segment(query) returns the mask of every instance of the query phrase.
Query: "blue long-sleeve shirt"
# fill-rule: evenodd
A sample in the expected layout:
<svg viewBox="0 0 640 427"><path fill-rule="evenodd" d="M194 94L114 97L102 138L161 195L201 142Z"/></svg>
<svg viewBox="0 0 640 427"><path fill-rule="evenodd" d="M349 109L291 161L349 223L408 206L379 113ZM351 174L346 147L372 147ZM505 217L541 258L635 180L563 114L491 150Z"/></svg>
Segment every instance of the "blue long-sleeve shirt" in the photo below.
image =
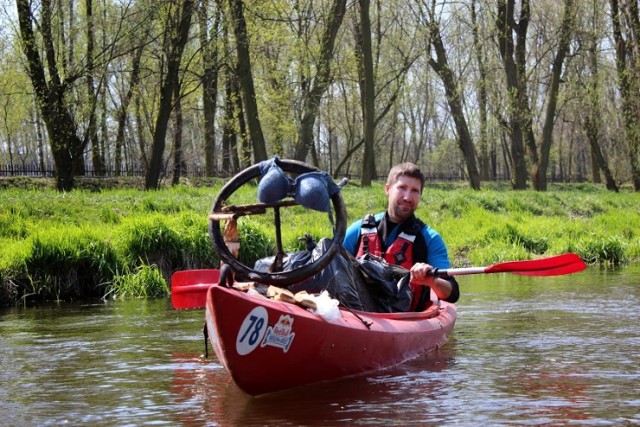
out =
<svg viewBox="0 0 640 427"><path fill-rule="evenodd" d="M445 243L439 233L427 225L424 225L420 231L427 246L426 251L427 254L426 259L414 259L413 262L425 262L438 269L446 269L450 268L450 263ZM343 243L343 247L355 257L358 249L358 244L361 232L362 223L362 219L351 224L347 229ZM388 235L385 242L385 248L390 246L397 237L401 229L400 225L396 225ZM384 219L385 211L374 215L377 224Z"/></svg>

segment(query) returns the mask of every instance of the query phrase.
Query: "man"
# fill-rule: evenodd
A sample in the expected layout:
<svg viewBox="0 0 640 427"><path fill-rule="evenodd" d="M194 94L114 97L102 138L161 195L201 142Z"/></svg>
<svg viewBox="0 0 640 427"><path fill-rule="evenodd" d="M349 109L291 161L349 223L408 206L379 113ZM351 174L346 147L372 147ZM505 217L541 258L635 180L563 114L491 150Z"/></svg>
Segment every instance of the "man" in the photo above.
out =
<svg viewBox="0 0 640 427"><path fill-rule="evenodd" d="M393 167L390 171L385 186L385 193L388 199L387 210L376 215L370 215L354 223L347 229L343 245L346 250L356 257L369 253L382 257L390 263L402 266L410 270L411 282L414 295L410 311L424 309L429 292L424 292L425 287L416 285L425 285L432 289L439 299L455 303L459 297L459 285L453 277L438 278L428 274L434 269L448 269L450 265L446 247L439 233L423 223L414 214L419 204L425 181L424 173L413 163L403 163Z"/></svg>

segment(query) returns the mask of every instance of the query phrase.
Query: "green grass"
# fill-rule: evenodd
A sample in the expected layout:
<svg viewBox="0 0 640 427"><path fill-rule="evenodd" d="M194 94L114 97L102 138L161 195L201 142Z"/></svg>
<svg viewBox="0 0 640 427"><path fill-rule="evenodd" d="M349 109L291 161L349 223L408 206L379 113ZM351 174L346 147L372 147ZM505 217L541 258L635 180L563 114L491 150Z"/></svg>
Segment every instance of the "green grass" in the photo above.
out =
<svg viewBox="0 0 640 427"><path fill-rule="evenodd" d="M212 248L207 227L207 215L222 182L208 187L181 186L152 192L130 189L117 189L97 191L79 190L63 194L49 188L0 190L0 305L40 299L73 299L91 297L125 298L167 295L169 277L176 270L217 267L220 259ZM640 194L627 190L614 194L596 185L552 185L549 192L511 191L505 184L487 183L481 191L468 190L463 183L427 183L417 215L443 235L454 266L486 265L509 260L527 259L573 251L589 262L607 266L640 260ZM281 208L283 246L286 251L301 250L304 244L298 240L308 232L316 239L333 235L327 214L296 208ZM275 252L273 212L244 218L239 221L241 243L240 260L251 267L256 260ZM349 184L342 192L347 206L349 223L369 213L383 210L386 202L382 183L375 183L370 189ZM234 195L231 204L256 203L256 187L247 185Z"/></svg>

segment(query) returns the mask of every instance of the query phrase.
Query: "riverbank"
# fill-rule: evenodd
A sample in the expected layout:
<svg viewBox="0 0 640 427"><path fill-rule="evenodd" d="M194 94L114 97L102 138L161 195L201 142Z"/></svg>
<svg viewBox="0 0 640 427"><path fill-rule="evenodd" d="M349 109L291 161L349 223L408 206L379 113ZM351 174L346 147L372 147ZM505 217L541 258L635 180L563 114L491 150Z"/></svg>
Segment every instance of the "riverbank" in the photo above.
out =
<svg viewBox="0 0 640 427"><path fill-rule="evenodd" d="M207 216L212 202L223 182L213 181L149 192L133 188L102 189L94 187L62 194L46 186L4 189L0 191L0 304L4 305L54 299L125 298L167 296L169 276L176 270L218 267L219 261L211 246L207 228ZM485 265L508 260L527 259L573 251L590 263L608 266L640 260L640 194L628 190L613 194L596 185L552 185L549 192L512 191L504 184L486 184L483 191L468 190L463 183L428 183L417 215L441 233L446 242L454 266ZM309 232L316 238L333 235L326 214L314 213L297 207L284 210L282 238L286 251L303 249L298 238ZM256 259L273 253L274 237L272 218L268 215L243 218L240 224L241 261L251 266ZM376 183L370 189L348 184L342 193L346 203L350 222L369 212L378 212L386 205L382 184ZM237 203L255 203L255 188L245 187L237 194Z"/></svg>

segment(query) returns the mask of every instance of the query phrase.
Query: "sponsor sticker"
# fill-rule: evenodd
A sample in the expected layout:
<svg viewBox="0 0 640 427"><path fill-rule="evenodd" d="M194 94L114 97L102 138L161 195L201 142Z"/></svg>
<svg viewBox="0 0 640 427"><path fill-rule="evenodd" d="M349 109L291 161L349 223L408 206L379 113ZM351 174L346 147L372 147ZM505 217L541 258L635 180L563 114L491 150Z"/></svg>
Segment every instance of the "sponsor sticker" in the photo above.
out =
<svg viewBox="0 0 640 427"><path fill-rule="evenodd" d="M285 315L281 315L277 323L273 326L269 326L265 336L261 344L261 348L268 345L282 348L285 353L288 351L296 334L292 332L292 327L294 319L286 313Z"/></svg>

